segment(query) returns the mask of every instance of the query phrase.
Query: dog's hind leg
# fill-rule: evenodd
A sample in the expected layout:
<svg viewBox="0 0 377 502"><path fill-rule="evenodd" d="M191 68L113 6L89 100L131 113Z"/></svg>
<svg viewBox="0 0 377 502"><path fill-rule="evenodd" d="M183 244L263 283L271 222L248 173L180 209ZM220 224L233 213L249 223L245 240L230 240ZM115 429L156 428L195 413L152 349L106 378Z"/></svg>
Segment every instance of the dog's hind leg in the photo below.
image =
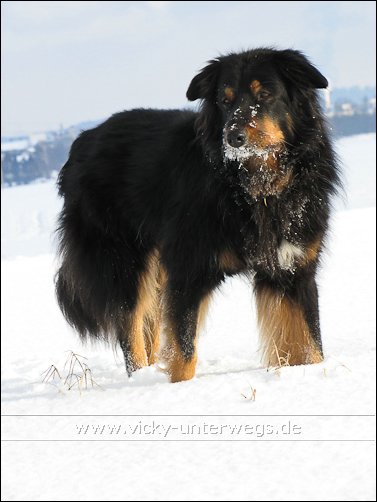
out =
<svg viewBox="0 0 377 502"><path fill-rule="evenodd" d="M157 362L160 343L160 338L162 315L162 301L163 293L166 283L166 274L163 268L160 264L160 257L158 252L154 251L148 257L145 271L141 278L141 286L139 290L143 302L144 314L144 339L148 360L148 364L151 365Z"/></svg>
<svg viewBox="0 0 377 502"><path fill-rule="evenodd" d="M161 302L163 279L160 269L158 252L154 250L146 256L143 269L139 274L137 282L137 293L134 308L127 312L123 318L122 327L118 331L120 344L123 351L128 374L144 366L154 364L157 360L157 356L159 348L161 320Z"/></svg>
<svg viewBox="0 0 377 502"><path fill-rule="evenodd" d="M144 340L143 329L143 317L137 306L132 312L125 314L120 325L120 329L118 331L118 337L122 351L123 351L126 368L129 377L135 371L147 365L148 361Z"/></svg>

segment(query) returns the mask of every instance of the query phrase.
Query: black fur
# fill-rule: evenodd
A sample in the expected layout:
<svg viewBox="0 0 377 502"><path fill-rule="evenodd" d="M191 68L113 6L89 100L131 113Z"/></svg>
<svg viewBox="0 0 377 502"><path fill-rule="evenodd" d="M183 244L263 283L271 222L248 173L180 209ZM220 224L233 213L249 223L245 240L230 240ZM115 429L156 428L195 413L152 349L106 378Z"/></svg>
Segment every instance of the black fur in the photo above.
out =
<svg viewBox="0 0 377 502"><path fill-rule="evenodd" d="M139 280L151 252L157 249L168 277L165 297L166 315L174 326L178 344L187 361L193 356L197 314L201 300L222 282L227 275L247 273L253 276L256 292L267 285L290 298L302 308L312 336L321 350L315 275L319 256L301 266L282 268L276 253L284 240L304 249L318 239L322 242L327 230L331 198L340 184L336 164L325 122L319 105L316 89L326 87L327 81L300 52L289 50L257 49L238 54L231 54L210 62L192 81L187 92L188 100L202 99L200 112L139 109L118 113L94 129L83 132L73 143L69 158L59 176L59 194L65 198L59 228L62 263L57 275L56 287L59 304L68 321L81 335L106 339L112 334L127 347L127 323L136 305ZM277 171L265 169L263 155L240 160L237 149L227 156L227 141L237 133L242 138L243 131L259 117L270 119L282 133L284 138L279 146L263 147L267 153L278 160ZM230 252L238 266L228 269L219 258L224 251ZM265 91L256 97L250 90L250 81L259 81ZM224 102L224 88L232 88L232 102ZM284 182L281 189L272 188L281 178Z"/></svg>

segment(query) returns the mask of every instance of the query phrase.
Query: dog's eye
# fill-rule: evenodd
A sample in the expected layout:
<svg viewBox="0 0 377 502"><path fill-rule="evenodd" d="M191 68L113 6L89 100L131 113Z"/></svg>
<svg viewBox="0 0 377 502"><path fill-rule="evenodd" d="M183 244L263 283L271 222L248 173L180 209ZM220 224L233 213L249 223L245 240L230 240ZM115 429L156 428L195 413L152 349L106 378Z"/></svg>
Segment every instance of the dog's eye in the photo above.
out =
<svg viewBox="0 0 377 502"><path fill-rule="evenodd" d="M267 98L271 97L271 93L270 92L266 90L263 90L259 93L258 98L258 99L262 100L269 99Z"/></svg>

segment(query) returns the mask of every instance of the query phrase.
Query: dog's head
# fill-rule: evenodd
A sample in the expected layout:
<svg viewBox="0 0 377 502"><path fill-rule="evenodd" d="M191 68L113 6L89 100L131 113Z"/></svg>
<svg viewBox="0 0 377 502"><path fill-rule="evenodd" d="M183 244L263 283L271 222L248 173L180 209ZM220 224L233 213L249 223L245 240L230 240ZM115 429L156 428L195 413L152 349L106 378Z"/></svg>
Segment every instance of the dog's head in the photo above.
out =
<svg viewBox="0 0 377 502"><path fill-rule="evenodd" d="M282 160L289 149L305 142L305 134L310 134L319 128L316 122L319 111L314 89L327 87L327 80L308 60L302 53L292 50L257 49L237 54L230 54L211 61L192 81L187 91L187 98L192 101L199 99L203 100L198 122L198 132L213 151L220 146L225 161L236 161L251 173L264 172L264 179L267 174L277 182L280 177L286 174ZM262 191L268 188L259 187Z"/></svg>

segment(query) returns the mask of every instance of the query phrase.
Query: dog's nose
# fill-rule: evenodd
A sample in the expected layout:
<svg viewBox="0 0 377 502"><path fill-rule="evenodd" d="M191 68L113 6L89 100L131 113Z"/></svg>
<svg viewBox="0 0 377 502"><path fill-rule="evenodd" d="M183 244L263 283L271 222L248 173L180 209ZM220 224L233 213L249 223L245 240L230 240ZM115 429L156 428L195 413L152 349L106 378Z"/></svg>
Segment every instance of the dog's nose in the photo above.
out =
<svg viewBox="0 0 377 502"><path fill-rule="evenodd" d="M235 130L233 131L229 131L227 134L227 142L231 147L238 148L242 147L246 142L246 135L242 132Z"/></svg>

